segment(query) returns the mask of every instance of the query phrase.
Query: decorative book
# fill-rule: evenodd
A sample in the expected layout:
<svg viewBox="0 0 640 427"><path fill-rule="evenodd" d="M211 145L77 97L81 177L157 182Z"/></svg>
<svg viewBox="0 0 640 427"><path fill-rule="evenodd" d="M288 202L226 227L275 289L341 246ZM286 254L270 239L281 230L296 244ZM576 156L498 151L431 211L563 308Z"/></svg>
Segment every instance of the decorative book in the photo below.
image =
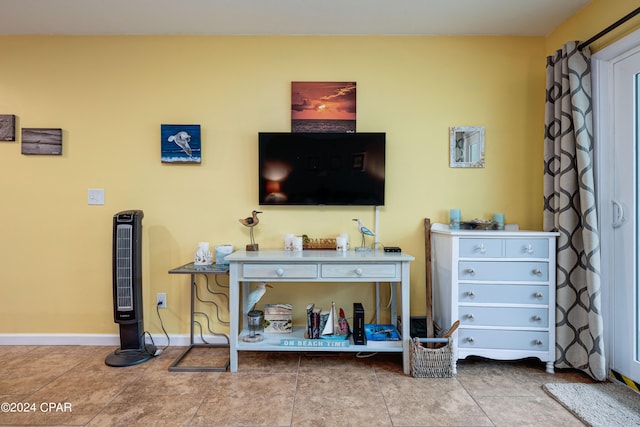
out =
<svg viewBox="0 0 640 427"><path fill-rule="evenodd" d="M265 304L264 309L264 322L265 324L264 333L292 333L292 304Z"/></svg>
<svg viewBox="0 0 640 427"><path fill-rule="evenodd" d="M389 342L391 343L400 341L401 339L400 335L396 327L390 324L365 324L364 327L366 339L367 343L370 343L378 345L385 342Z"/></svg>

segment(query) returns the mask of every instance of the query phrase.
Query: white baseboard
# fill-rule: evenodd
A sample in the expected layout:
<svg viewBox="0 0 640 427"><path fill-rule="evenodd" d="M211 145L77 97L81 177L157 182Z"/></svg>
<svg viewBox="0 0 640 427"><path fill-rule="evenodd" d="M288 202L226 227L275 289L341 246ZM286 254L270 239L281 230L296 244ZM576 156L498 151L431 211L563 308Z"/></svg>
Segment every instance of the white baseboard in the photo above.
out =
<svg viewBox="0 0 640 427"><path fill-rule="evenodd" d="M15 345L13 346L26 345L52 346L61 345L110 346L118 346L120 342L119 334L0 334L0 346L5 345ZM187 346L191 343L189 335L170 335L170 346ZM167 345L167 338L164 334L151 335L156 346L163 347ZM227 340L222 336L205 336L206 342L212 344L226 344ZM197 344L204 343L200 337L195 337L193 341ZM148 336L145 340L149 341Z"/></svg>

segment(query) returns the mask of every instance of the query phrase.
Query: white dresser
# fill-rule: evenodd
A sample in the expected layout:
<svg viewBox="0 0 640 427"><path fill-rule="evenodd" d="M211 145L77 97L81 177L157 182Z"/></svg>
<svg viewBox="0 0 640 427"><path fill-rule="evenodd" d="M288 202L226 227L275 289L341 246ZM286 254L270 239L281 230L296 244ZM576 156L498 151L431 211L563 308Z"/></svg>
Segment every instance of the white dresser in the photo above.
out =
<svg viewBox="0 0 640 427"><path fill-rule="evenodd" d="M463 359L471 355L507 360L535 357L546 363L546 371L554 374L555 346L555 315L556 265L555 252L557 232L450 230L447 224L434 224L431 229L434 321L446 330L457 319L461 323L454 336L454 360Z"/></svg>

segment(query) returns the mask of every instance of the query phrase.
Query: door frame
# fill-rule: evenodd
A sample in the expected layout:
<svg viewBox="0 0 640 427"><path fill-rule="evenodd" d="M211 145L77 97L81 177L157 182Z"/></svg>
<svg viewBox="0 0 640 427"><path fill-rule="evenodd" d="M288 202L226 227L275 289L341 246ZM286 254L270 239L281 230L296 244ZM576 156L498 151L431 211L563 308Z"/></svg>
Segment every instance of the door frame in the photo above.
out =
<svg viewBox="0 0 640 427"><path fill-rule="evenodd" d="M611 204L614 194L614 181L607 172L615 169L613 163L615 146L605 146L606 141L614 141L613 102L609 102L613 97L613 65L628 56L640 51L640 29L593 54L591 62L592 70L592 94L594 114L593 126L594 130L594 168L596 188L596 200L598 212L598 227L600 232L601 254L601 274L602 308L604 335L604 349L608 369L610 369L615 348L612 331L614 307L614 301L613 294L614 290L613 261L614 236L612 224L613 220L613 208Z"/></svg>

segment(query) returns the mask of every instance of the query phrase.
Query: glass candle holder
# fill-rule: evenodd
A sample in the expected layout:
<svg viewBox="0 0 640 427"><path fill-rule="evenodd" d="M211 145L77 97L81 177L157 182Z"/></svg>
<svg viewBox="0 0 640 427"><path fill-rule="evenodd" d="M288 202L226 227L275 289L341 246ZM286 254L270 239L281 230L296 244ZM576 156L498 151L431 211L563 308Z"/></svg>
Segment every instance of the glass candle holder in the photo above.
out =
<svg viewBox="0 0 640 427"><path fill-rule="evenodd" d="M460 229L460 224L461 216L460 209L450 209L450 228L453 229Z"/></svg>
<svg viewBox="0 0 640 427"><path fill-rule="evenodd" d="M493 216L493 220L496 224L498 230L504 230L504 226L505 222L504 217L504 213L495 213Z"/></svg>

